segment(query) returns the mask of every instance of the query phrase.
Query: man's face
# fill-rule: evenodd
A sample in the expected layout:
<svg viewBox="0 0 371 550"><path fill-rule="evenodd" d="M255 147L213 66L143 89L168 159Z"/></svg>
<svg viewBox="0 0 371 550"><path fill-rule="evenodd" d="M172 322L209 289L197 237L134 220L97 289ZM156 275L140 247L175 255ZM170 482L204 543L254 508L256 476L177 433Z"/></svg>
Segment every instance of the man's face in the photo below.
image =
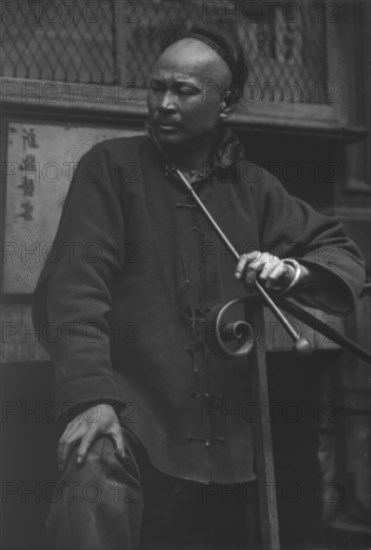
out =
<svg viewBox="0 0 371 550"><path fill-rule="evenodd" d="M198 40L190 38L185 38L168 47L159 58L154 68L147 99L149 114L149 120L161 145L171 147L193 147L204 139L210 138L215 130L221 114L227 111L223 98L230 85L231 75L229 68L222 58L209 46Z"/></svg>

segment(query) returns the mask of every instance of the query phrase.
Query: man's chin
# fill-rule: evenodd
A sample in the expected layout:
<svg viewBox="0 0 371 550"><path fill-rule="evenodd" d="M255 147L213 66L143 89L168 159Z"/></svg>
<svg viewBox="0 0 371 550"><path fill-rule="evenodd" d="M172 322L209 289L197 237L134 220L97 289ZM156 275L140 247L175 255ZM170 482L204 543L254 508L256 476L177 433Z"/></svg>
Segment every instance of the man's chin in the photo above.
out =
<svg viewBox="0 0 371 550"><path fill-rule="evenodd" d="M183 136L180 128L170 128L163 127L155 129L155 134L156 138L160 144L165 146L174 145L174 146L179 145L179 146L184 145L186 141Z"/></svg>

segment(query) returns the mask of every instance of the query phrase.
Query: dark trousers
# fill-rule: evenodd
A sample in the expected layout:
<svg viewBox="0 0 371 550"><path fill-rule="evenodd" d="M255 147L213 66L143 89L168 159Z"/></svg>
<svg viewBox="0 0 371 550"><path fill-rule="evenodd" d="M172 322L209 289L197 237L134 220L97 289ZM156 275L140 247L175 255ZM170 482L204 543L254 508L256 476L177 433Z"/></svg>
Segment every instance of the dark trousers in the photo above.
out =
<svg viewBox="0 0 371 550"><path fill-rule="evenodd" d="M259 548L259 531L256 494L251 484L236 484L232 485L204 484L171 477L159 471L152 466L141 444L133 434L124 428L127 458L119 459L115 453L113 444L108 437L102 437L95 441L83 466L76 467L76 453L72 452L67 466L58 483L58 489L47 520L47 530L52 548L70 550L152 549L221 548Z"/></svg>

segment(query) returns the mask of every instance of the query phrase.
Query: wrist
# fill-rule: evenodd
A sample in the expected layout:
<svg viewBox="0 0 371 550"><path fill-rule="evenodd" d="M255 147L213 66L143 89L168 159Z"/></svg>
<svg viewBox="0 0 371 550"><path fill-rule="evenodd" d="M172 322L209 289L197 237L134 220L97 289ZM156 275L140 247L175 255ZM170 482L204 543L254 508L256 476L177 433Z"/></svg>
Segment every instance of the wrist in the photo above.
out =
<svg viewBox="0 0 371 550"><path fill-rule="evenodd" d="M97 399L93 401L87 402L81 405L81 411L79 412L84 412L89 409L92 408L98 409L101 407L114 411L118 417L120 412L125 405L123 403L115 401L102 400L102 401Z"/></svg>
<svg viewBox="0 0 371 550"><path fill-rule="evenodd" d="M308 271L306 267L301 265L298 261L292 258L284 258L282 261L285 265L291 268L293 273L292 278L289 284L285 288L280 291L281 295L285 295L295 288L302 279L307 277Z"/></svg>

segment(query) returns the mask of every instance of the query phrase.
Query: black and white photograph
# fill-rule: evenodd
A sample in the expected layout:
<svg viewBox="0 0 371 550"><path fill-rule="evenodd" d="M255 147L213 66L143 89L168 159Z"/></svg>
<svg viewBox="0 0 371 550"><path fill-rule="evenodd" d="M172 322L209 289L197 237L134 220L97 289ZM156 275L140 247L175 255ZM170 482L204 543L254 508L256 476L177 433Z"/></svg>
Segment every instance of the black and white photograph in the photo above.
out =
<svg viewBox="0 0 371 550"><path fill-rule="evenodd" d="M371 0L2 0L0 4L1 182L1 244L0 461L1 483L0 550L371 550Z"/></svg>

